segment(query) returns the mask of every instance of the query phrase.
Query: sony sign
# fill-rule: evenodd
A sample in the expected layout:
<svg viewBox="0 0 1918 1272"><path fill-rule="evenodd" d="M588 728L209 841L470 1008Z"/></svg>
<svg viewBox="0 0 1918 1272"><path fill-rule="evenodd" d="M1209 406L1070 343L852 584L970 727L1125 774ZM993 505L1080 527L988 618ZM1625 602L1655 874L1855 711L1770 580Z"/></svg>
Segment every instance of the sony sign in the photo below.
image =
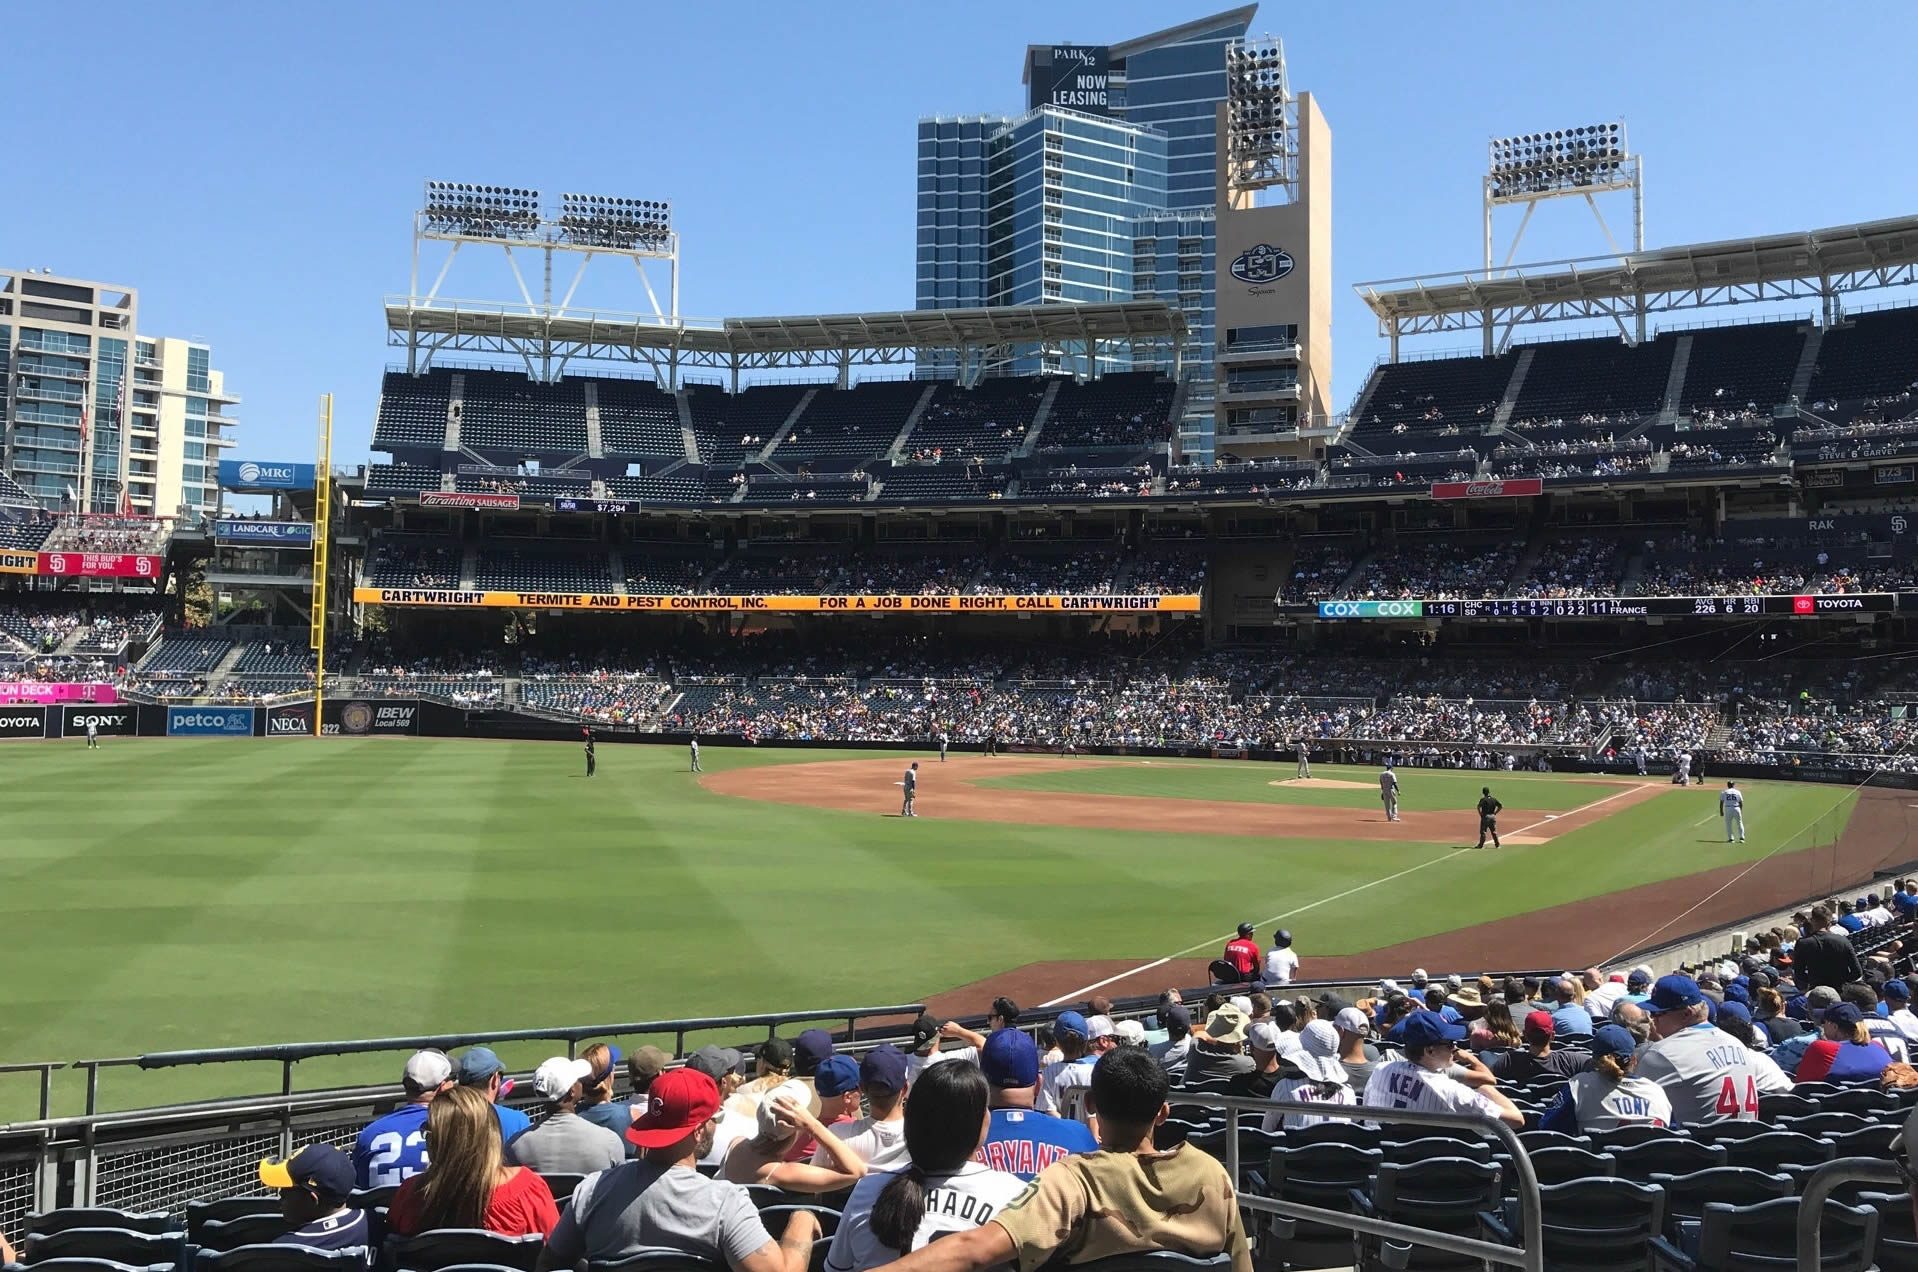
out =
<svg viewBox="0 0 1918 1272"><path fill-rule="evenodd" d="M135 711L132 707L89 704L61 706L61 735L69 737L85 735L90 723L100 736L135 736L137 732Z"/></svg>

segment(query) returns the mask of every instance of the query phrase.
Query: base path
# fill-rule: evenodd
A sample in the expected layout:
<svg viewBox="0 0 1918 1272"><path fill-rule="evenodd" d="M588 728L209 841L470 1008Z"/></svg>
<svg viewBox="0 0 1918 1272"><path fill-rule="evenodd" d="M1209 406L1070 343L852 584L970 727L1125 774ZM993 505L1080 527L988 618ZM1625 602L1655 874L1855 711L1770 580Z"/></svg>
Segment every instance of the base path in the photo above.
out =
<svg viewBox="0 0 1918 1272"><path fill-rule="evenodd" d="M1446 972L1609 965L1615 971L1638 951L1834 893L1860 890L1880 872L1902 868L1918 858L1918 793L1869 788L1860 791L1858 802L1837 843L1775 856L1758 865L1731 865L1401 943L1340 956L1319 956L1302 949L1303 972L1312 979L1366 981L1386 976L1405 977L1414 966ZM1089 985L1114 998L1206 984L1210 954L1142 967L1137 959L1039 962L927 998L930 1010L940 1014L977 1014L999 993L1033 1006L1066 996L1083 997Z"/></svg>
<svg viewBox="0 0 1918 1272"><path fill-rule="evenodd" d="M1022 755L1001 757L965 756L945 763L921 762L916 812L926 818L1106 829L1318 839L1461 844L1476 841L1477 817L1470 808L1435 811L1402 808L1399 822L1387 822L1382 810L991 788L975 785L979 780L1039 773L1137 765L1144 761ZM900 779L907 762L884 759L782 764L717 772L702 776L700 784L715 793L765 801L895 816L901 803ZM1593 780L1593 802L1575 810L1558 812L1507 808L1499 815L1507 843L1539 844L1664 793L1668 783Z"/></svg>

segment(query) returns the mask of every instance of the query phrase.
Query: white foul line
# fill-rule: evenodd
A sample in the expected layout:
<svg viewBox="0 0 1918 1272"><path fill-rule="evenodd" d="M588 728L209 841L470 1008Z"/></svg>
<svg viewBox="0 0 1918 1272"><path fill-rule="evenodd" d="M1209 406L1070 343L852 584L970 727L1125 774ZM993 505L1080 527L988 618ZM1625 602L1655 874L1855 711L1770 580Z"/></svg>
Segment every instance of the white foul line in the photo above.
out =
<svg viewBox="0 0 1918 1272"><path fill-rule="evenodd" d="M1154 969L1172 961L1232 938L1237 932L1195 944L1175 953L1130 969L1041 1004L1041 1008L1050 1008L1082 998L1105 986ZM1443 854L1393 874L1365 883L1256 923L1255 928L1292 917L1398 879L1443 861L1454 859L1459 854L1449 849ZM1620 791L1569 811L1508 833L1518 834L1564 817L1569 817L1641 789L1644 784L1635 784Z"/></svg>

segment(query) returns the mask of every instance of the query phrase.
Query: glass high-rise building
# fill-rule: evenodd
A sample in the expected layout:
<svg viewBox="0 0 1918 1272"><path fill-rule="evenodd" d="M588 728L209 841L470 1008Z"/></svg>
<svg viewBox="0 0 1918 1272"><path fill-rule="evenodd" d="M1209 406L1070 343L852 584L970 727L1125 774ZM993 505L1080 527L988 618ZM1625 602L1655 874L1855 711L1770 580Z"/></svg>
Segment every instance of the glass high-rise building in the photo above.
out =
<svg viewBox="0 0 1918 1272"><path fill-rule="evenodd" d="M1257 6L1244 6L1112 45L1029 45L1025 73L1029 110L1025 115L927 118L919 124L916 305L922 309L1162 298L1183 310L1191 333L1183 362L1192 381L1182 433L1187 456L1209 462L1212 449L1215 271L1216 108L1226 97L1225 48L1247 34ZM1075 371L1054 353L1034 348L995 372ZM951 365L929 364L921 374L951 375Z"/></svg>

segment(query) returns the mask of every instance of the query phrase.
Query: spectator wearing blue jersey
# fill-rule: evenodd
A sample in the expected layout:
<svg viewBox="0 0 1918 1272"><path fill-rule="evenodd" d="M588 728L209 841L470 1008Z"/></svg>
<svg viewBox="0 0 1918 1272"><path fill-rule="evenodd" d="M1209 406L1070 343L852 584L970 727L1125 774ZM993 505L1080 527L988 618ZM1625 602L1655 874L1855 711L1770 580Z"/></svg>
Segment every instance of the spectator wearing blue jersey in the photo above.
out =
<svg viewBox="0 0 1918 1272"><path fill-rule="evenodd" d="M1086 1124L1040 1112L1033 1107L1040 1076L1038 1049L1031 1038L1017 1029L1005 1028L991 1034L980 1049L980 1066L988 1082L990 1117L986 1137L975 1158L991 1168L1005 1171L1028 1181L1054 1161L1073 1154L1095 1151L1098 1143Z"/></svg>
<svg viewBox="0 0 1918 1272"><path fill-rule="evenodd" d="M435 1096L452 1085L453 1064L444 1052L429 1049L416 1052L404 1065L402 1083L408 1103L373 1122L359 1134L351 1157L357 1188L393 1187L424 1170L428 1159L424 1134L426 1107Z"/></svg>
<svg viewBox="0 0 1918 1272"><path fill-rule="evenodd" d="M457 1061L456 1076L458 1084L478 1089L494 1107L504 1142L508 1143L531 1126L530 1118L522 1112L499 1103L499 1099L511 1090L511 1084L504 1079L504 1065L489 1047L475 1046L467 1049Z"/></svg>

